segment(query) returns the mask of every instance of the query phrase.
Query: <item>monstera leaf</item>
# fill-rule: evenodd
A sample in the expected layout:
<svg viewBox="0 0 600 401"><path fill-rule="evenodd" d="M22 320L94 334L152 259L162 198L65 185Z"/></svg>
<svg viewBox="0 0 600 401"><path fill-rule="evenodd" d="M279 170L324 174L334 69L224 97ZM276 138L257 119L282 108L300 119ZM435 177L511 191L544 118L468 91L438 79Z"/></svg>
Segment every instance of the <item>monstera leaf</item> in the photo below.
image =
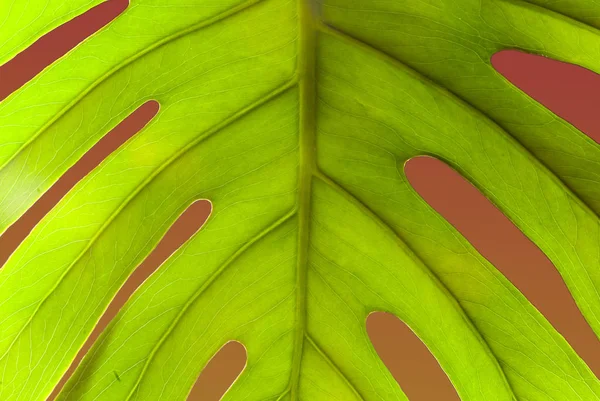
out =
<svg viewBox="0 0 600 401"><path fill-rule="evenodd" d="M127 11L0 103L0 232L4 231L104 134L148 99L160 102L156 118L79 183L35 228L0 271L0 400L44 400L60 379L119 288L187 206L199 199L210 199L213 209L210 220L140 287L99 338L58 397L60 401L184 400L202 368L225 342L238 339L247 349L247 367L225 396L226 400L406 400L405 395L377 356L365 331L365 317L372 311L387 311L401 318L430 349L464 401L537 400L600 400L600 382L564 339L529 301L411 188L402 169L407 159L424 154L442 159L478 187L552 260L596 335L600 334L600 146L521 92L493 69L489 58L500 49L514 48L569 62L600 72L600 3L590 0L323 0L321 4L288 0L132 0ZM41 35L100 2L96 0L11 0L0 3L0 62L5 63Z"/></svg>

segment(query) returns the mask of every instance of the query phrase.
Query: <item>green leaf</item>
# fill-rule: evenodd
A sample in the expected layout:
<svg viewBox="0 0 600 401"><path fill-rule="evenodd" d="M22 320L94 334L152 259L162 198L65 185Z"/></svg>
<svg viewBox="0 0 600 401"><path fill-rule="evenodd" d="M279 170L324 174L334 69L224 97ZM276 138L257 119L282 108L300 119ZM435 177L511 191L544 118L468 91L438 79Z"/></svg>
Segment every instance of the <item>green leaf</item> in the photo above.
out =
<svg viewBox="0 0 600 401"><path fill-rule="evenodd" d="M322 4L284 0L134 0L123 14L0 103L0 233L16 220L72 165L109 130L144 102L155 98L162 106L156 118L79 183L37 226L0 271L0 400L46 400L123 282L156 245L173 221L196 199L209 199L214 207L208 223L139 288L101 336L60 394L59 401L124 400L184 400L200 371L223 344L233 339L246 345L248 358L247 368L225 396L224 400L406 400L404 394L378 357L366 335L365 320L371 311L387 311L399 317L421 338L446 372L462 400L600 400L600 382L565 340L529 301L411 188L402 169L408 159L425 153L445 161L480 189L552 260L594 332L600 336L600 184L600 146L527 96L494 70L489 59L498 50L514 48L577 64L600 73L600 4L589 0L324 0ZM37 37L98 2L33 0L0 4L0 62L7 61Z"/></svg>

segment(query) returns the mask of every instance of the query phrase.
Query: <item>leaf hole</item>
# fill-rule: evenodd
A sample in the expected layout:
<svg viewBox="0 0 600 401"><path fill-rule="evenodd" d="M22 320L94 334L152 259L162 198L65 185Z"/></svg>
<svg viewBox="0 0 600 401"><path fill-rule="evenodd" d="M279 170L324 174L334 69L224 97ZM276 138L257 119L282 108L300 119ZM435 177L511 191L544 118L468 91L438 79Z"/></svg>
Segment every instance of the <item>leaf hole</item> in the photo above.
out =
<svg viewBox="0 0 600 401"><path fill-rule="evenodd" d="M60 58L87 38L107 25L122 13L129 5L129 0L108 0L98 5L51 31L40 38L30 46L5 64L0 66L0 100L4 99L34 77L49 65Z"/></svg>
<svg viewBox="0 0 600 401"><path fill-rule="evenodd" d="M239 377L245 368L247 363L247 351L242 343L235 341L229 341L212 357L199 376L186 400L189 401L217 401L221 400L232 385Z"/></svg>
<svg viewBox="0 0 600 401"><path fill-rule="evenodd" d="M405 166L405 171L410 183L423 199L450 223L489 261L513 283L566 339L596 375L600 378L600 343L581 313L563 280L553 264L539 248L527 237L494 205L473 185L452 168L436 158L425 156L420 156L409 160Z"/></svg>
<svg viewBox="0 0 600 401"><path fill-rule="evenodd" d="M370 339L379 356L396 380L410 401L429 401L434 400L461 401L449 379L427 347L406 324L394 315L386 312L371 312L367 319L367 331Z"/></svg>
<svg viewBox="0 0 600 401"><path fill-rule="evenodd" d="M137 133L157 115L160 106L157 101L152 100L145 103L138 108L108 133L89 150L64 174L14 223L0 236L0 267L4 265L8 258L42 218L83 178L118 148Z"/></svg>
<svg viewBox="0 0 600 401"><path fill-rule="evenodd" d="M600 100L600 76L592 71L580 66L537 55L515 50L503 50L494 54L491 59L493 67L508 80L528 95L542 104L560 117L569 122L600 144L600 126L597 121L597 111Z"/></svg>
<svg viewBox="0 0 600 401"><path fill-rule="evenodd" d="M205 224L212 210L212 205L210 201L202 199L194 202L188 206L172 225L149 256L137 267L117 293L81 349L47 401L54 400L90 348L104 329L117 314L133 293L164 261L178 249ZM116 379L120 381L119 372L113 371Z"/></svg>

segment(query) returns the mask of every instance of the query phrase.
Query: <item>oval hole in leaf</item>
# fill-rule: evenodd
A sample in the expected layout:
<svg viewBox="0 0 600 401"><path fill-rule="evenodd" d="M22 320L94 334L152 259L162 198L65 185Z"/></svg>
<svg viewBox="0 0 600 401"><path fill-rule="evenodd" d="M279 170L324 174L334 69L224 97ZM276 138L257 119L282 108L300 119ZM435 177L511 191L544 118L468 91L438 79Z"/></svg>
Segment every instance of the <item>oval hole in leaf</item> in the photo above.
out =
<svg viewBox="0 0 600 401"><path fill-rule="evenodd" d="M600 144L600 128L597 117L597 111L600 100L600 76L594 72L580 66L544 57L515 50L503 50L493 55L491 59L493 67L513 84L556 114L573 125Z"/></svg>
<svg viewBox="0 0 600 401"><path fill-rule="evenodd" d="M27 211L23 216L9 227L0 237L0 268L19 245L36 225L60 200L71 188L104 160L109 155L148 124L157 114L160 106L157 101L151 100L139 107L99 141L80 159L47 191Z"/></svg>
<svg viewBox="0 0 600 401"><path fill-rule="evenodd" d="M178 218L171 226L154 250L150 254L136 269L120 289L79 352L71 365L47 401L53 401L102 331L106 327L137 288L172 254L179 248L204 225L212 210L212 204L207 200L198 200L191 204Z"/></svg>
<svg viewBox="0 0 600 401"><path fill-rule="evenodd" d="M123 12L129 5L129 0L109 0L98 5L48 33L40 38L30 46L4 65L0 66L0 100L5 98L39 73L46 67L61 57L85 39L108 24Z"/></svg>
<svg viewBox="0 0 600 401"><path fill-rule="evenodd" d="M410 159L405 166L405 171L410 183L420 196L458 230L475 248L513 283L566 339L599 378L600 376L600 343L592 330L583 317L560 275L552 263L540 249L532 242L498 209L473 185L453 169L438 159L426 155Z"/></svg>
<svg viewBox="0 0 600 401"><path fill-rule="evenodd" d="M381 359L397 381L410 401L429 401L433 400L448 401L461 401L449 379L427 347L415 334L411 329L398 318L390 313L380 312L372 312L367 319L367 331L374 347Z"/></svg>
<svg viewBox="0 0 600 401"><path fill-rule="evenodd" d="M199 376L186 401L218 401L222 399L225 394L241 374L245 368L247 361L247 353L245 347L240 343L236 341L230 341L223 346L211 359Z"/></svg>

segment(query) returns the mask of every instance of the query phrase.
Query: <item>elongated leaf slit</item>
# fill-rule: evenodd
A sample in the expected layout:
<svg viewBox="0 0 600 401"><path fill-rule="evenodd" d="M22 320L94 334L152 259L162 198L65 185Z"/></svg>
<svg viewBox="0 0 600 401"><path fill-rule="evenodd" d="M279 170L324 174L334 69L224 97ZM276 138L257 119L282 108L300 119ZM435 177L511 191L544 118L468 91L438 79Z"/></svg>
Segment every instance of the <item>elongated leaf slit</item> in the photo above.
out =
<svg viewBox="0 0 600 401"><path fill-rule="evenodd" d="M407 162L405 170L412 186L432 207L461 232L474 247L512 282L567 340L598 377L600 373L600 343L578 308L560 275L552 263L536 245L532 242L499 210L472 185L452 168L434 157L416 157Z"/></svg>
<svg viewBox="0 0 600 401"><path fill-rule="evenodd" d="M375 349L385 365L390 371L410 401L428 401L432 400L455 401L461 401L448 377L444 372L435 358L423 343L407 325L394 315L384 312L374 312L368 315L366 324L369 337Z"/></svg>
<svg viewBox="0 0 600 401"><path fill-rule="evenodd" d="M217 401L221 400L234 383L240 376L247 366L247 351L243 344L237 341L229 341L212 357L199 376L186 400L191 401L199 400L206 401Z"/></svg>
<svg viewBox="0 0 600 401"><path fill-rule="evenodd" d="M596 73L580 66L537 55L514 50L503 50L493 55L491 61L494 68L513 84L534 99L541 103L558 116L566 120L594 140L600 144L600 129L598 125L597 113L600 89L600 76Z"/></svg>
<svg viewBox="0 0 600 401"><path fill-rule="evenodd" d="M129 4L129 0L108 0L98 5L79 16L51 31L39 39L4 65L0 65L0 101L8 96L34 77L45 68L64 55L87 38L107 25L125 11Z"/></svg>

